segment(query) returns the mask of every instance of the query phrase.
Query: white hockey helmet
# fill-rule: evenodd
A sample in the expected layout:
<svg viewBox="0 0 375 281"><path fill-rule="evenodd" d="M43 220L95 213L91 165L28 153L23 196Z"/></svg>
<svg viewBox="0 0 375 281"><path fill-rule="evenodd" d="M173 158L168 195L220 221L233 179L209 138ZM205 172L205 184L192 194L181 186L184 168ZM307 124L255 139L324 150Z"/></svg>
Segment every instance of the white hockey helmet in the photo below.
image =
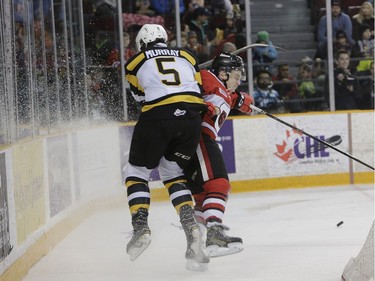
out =
<svg viewBox="0 0 375 281"><path fill-rule="evenodd" d="M161 25L155 24L144 24L138 33L136 37L136 45L137 51L141 51L142 47L145 46L147 47L148 44L157 41L165 42L166 43L168 39L168 36L165 30Z"/></svg>

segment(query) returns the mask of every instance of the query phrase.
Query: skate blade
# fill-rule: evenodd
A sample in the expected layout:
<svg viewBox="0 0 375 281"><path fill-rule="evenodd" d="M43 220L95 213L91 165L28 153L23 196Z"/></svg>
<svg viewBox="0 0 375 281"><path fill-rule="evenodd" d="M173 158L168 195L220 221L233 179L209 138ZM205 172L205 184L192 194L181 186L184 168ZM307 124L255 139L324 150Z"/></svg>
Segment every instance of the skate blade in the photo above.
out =
<svg viewBox="0 0 375 281"><path fill-rule="evenodd" d="M186 269L190 271L204 272L205 271L208 269L208 263L201 263L191 259L188 259L186 263Z"/></svg>
<svg viewBox="0 0 375 281"><path fill-rule="evenodd" d="M244 248L242 243L237 242L235 243L230 243L229 242L228 247L220 247L216 245L211 245L206 247L206 252L207 256L211 258L224 256L234 254L241 252Z"/></svg>
<svg viewBox="0 0 375 281"><path fill-rule="evenodd" d="M146 250L149 245L151 241L151 236L147 234L146 234L142 236L133 247L129 248L127 252L128 253L130 257L130 261L134 261Z"/></svg>

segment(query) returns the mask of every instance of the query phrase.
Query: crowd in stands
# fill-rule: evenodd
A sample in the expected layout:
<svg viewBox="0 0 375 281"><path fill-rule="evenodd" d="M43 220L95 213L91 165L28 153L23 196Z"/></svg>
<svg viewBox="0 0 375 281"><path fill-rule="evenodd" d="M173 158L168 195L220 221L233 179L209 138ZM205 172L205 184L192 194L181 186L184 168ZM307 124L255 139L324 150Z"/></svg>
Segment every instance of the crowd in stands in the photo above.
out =
<svg viewBox="0 0 375 281"><path fill-rule="evenodd" d="M333 56L335 64L334 81L336 108L337 110L346 109L374 109L374 90L369 90L369 84L374 83L373 69L374 53L374 16L373 3L370 1L352 1L331 0ZM327 60L327 18L324 14L319 20L317 27L317 49L316 58ZM371 74L365 78L364 73Z"/></svg>
<svg viewBox="0 0 375 281"><path fill-rule="evenodd" d="M298 73L294 76L290 71L291 65L284 62L278 62L278 50L274 47L271 34L267 30L259 31L256 35L256 43L263 43L269 46L252 48L252 59L254 78L254 95L257 106L276 112L303 112L313 110L328 110L327 87L329 78L326 74L327 44L326 16L321 12L318 19L311 20L316 26L316 38L317 50L315 58L308 58L298 63ZM374 109L374 12L372 2L362 0L354 14L348 15L348 6L344 6L340 0L331 0L334 56L335 60L335 77L336 109ZM98 1L94 4L90 1L84 1L86 42L89 70L88 88L91 92L92 110L113 119L122 120L123 101L121 83L120 44L114 40L114 29L113 18L116 14L113 7L105 1ZM200 63L206 62L222 51L232 52L246 45L246 40L243 16L243 7L238 0L180 0L181 36L181 47L186 48L196 55ZM175 25L175 1L163 0L133 0L123 2L123 42L125 61L135 54L135 37L144 23L157 23L166 27L171 45L177 45ZM25 60L24 45L22 39L23 25L16 25L17 39L17 60L20 71ZM128 115L130 119L137 119L138 107L131 99L127 99L128 106L136 109ZM309 0L310 10L317 10L319 0ZM246 52L238 54L247 62ZM50 36L47 28L46 39ZM107 19L112 17L112 23ZM18 74L22 77L22 71ZM22 89L18 92L22 95Z"/></svg>
<svg viewBox="0 0 375 281"><path fill-rule="evenodd" d="M282 62L278 63L278 51L274 46L267 29L256 34L256 43L263 43L269 46L254 48L252 59L254 78L254 95L262 91L271 90L266 96L264 101L256 105L269 109L265 104L270 99L272 106L278 105L277 112L302 112L314 110L329 110L328 84L327 65L327 33L326 16L321 14L316 22L317 42L317 50L315 58L299 62L297 75L293 75L288 69L292 66ZM338 77L334 77L335 83L336 109L370 109L374 108L373 71L374 47L374 11L372 2L363 0L357 3L354 10L347 1L346 6L339 0L331 0L333 38L333 45L335 72L345 72L347 77L355 77L348 94L353 97L354 102L344 107L340 104L341 90L337 82ZM221 51L231 52L244 46L245 38L240 6L236 1L192 1L185 1L186 13L182 12L183 25L182 34L182 46L196 54L201 63L211 59ZM341 71L340 55L344 49L349 55L349 65ZM261 86L257 85L266 75L265 71L269 74L270 82L266 88L263 82ZM312 10L316 8L318 0L311 0L309 4ZM246 53L242 53L243 59L247 61ZM258 95L257 101L263 95ZM350 14L345 13L350 9ZM275 102L276 97L280 102Z"/></svg>

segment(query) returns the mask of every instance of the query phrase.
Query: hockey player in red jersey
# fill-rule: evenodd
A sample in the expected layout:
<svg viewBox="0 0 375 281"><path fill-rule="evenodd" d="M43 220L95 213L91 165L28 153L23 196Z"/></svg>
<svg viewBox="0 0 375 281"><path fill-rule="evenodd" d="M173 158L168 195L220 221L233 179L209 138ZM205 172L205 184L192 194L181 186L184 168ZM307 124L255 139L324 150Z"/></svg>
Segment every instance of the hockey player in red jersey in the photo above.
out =
<svg viewBox="0 0 375 281"><path fill-rule="evenodd" d="M242 238L227 236L224 231L230 229L222 223L228 197L231 188L222 152L216 140L220 129L228 116L231 109L237 109L244 113L250 114L252 110L249 105L253 104L253 98L248 94L236 91L237 88L245 77L244 65L241 57L226 53L222 53L215 57L210 70L201 70L202 84L204 92L203 95L204 101L208 104L209 110L204 116L202 126L202 133L195 157L191 161L189 166L184 170L188 178L195 202L195 214L203 224L207 226L206 247L208 256L213 257L231 254L242 251L243 247Z"/></svg>

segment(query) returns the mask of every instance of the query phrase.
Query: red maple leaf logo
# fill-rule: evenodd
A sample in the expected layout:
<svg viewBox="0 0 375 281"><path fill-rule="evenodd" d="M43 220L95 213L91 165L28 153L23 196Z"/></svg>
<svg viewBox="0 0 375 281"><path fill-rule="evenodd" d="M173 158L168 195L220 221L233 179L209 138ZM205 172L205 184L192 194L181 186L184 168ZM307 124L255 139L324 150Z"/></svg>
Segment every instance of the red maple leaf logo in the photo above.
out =
<svg viewBox="0 0 375 281"><path fill-rule="evenodd" d="M288 162L292 154L292 148L287 149L287 144L285 139L281 145L277 144L276 143L277 152L273 154L275 155L281 159L285 162Z"/></svg>
<svg viewBox="0 0 375 281"><path fill-rule="evenodd" d="M287 140L293 136L294 135L302 135L304 134L299 131L294 129L290 130L286 130L285 132L286 136L285 140L282 141L282 144L276 144L276 150L278 151L273 154L285 162L288 162L290 159L292 155L293 151L293 147L288 146L288 144Z"/></svg>

